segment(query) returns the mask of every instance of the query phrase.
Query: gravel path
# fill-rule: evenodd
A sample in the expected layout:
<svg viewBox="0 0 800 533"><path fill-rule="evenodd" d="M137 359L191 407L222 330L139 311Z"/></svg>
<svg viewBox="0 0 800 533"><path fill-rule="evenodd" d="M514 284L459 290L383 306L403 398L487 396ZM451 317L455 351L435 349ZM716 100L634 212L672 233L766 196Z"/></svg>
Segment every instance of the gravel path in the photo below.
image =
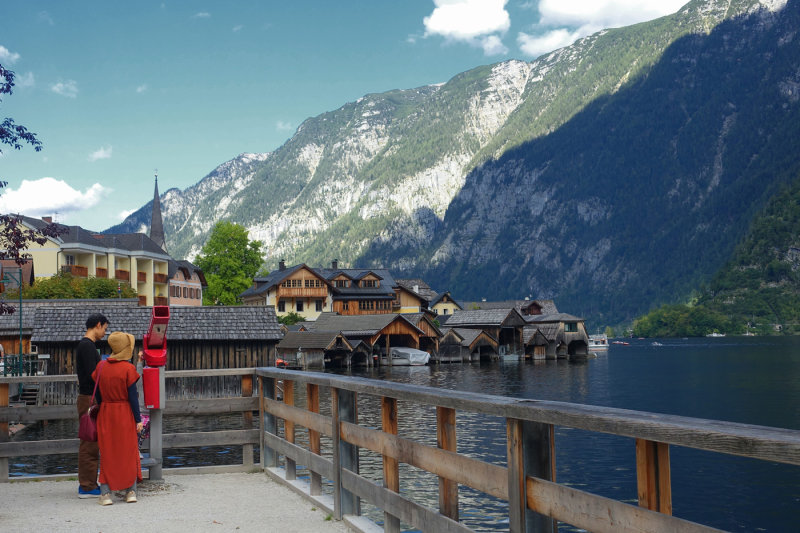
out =
<svg viewBox="0 0 800 533"><path fill-rule="evenodd" d="M282 533L349 532L345 524L331 519L327 512L270 479L264 473L240 474L171 475L166 472L164 481L144 481L137 490L138 504L125 504L122 493L113 496L114 504L110 506L99 506L97 498L79 499L77 481L18 482L0 485L0 527L3 531L42 532L80 531L85 532L182 532L253 532L278 531Z"/></svg>

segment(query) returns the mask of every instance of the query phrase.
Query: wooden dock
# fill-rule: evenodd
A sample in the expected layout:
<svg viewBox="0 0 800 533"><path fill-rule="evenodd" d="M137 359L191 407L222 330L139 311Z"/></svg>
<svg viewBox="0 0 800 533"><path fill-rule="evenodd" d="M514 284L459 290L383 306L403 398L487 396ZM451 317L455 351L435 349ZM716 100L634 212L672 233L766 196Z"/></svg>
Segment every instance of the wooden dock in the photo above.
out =
<svg viewBox="0 0 800 533"><path fill-rule="evenodd" d="M332 516L359 531L371 530L360 511L363 500L383 511L384 531L398 532L402 523L424 531L471 531L459 519L463 504L459 499L460 485L508 502L509 531L555 531L557 520L591 531L623 532L630 531L712 531L709 527L672 516L672 493L669 452L673 445L800 466L800 431L549 401L525 400L367 379L262 367L246 369L166 372L166 380L238 379L242 383L237 392L222 386L224 397L208 398L208 387L201 387L205 397L167 399L164 416L242 413L244 429L168 434L161 435L164 449L220 445L244 447L242 465L197 467L179 470L193 474L260 471L309 498L311 506L323 508L328 500ZM638 483L638 505L617 501L558 483L555 478L555 426L616 435L631 438L632 461ZM8 481L8 458L21 456L77 453L78 439L8 443L8 422L75 418L74 405L6 407L9 386L33 380L40 382L75 380L75 375L0 378L0 482ZM501 430L506 444L505 464L489 463L457 452L456 414L462 412L500 417L506 422ZM436 423L425 436L435 437L434 444L399 433L398 400L409 406L436 409ZM414 491L401 491L401 462L438 477L438 507L416 500ZM360 453L378 454L382 462L381 480L367 479L359 470ZM380 426L360 424L358 413L370 403L380 414ZM299 464L308 472L307 479L298 479ZM254 458L254 445L259 445L258 462ZM164 469L165 479L178 472ZM259 412L256 425L252 412Z"/></svg>

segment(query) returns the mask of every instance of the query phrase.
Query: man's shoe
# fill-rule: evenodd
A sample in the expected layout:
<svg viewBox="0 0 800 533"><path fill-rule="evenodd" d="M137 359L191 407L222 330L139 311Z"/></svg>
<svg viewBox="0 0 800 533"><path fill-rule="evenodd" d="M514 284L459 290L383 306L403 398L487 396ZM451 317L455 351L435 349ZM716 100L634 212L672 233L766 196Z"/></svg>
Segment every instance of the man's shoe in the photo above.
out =
<svg viewBox="0 0 800 533"><path fill-rule="evenodd" d="M135 491L131 490L126 493L125 498L126 503L133 503L137 502L137 499Z"/></svg>
<svg viewBox="0 0 800 533"><path fill-rule="evenodd" d="M103 506L112 505L113 503L110 492L106 494L104 494L100 495L98 503Z"/></svg>
<svg viewBox="0 0 800 533"><path fill-rule="evenodd" d="M88 491L79 486L78 497L81 499L85 499L99 497L101 493L99 487L95 488L94 490Z"/></svg>

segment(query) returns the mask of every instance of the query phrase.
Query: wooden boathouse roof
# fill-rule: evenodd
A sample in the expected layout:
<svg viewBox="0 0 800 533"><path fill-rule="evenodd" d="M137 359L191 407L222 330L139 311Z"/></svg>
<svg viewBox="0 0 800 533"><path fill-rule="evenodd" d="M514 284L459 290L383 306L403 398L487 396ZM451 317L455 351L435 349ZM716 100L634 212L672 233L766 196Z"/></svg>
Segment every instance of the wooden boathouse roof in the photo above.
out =
<svg viewBox="0 0 800 533"><path fill-rule="evenodd" d="M22 317L23 335L30 336L34 330L36 311L42 308L71 308L72 312L80 315L83 329L81 335L85 332L85 322L87 317L99 307L112 306L116 308L121 307L127 307L134 308L138 307L138 298L127 298L123 299L48 299L22 300L22 310L18 309L19 301L6 300L17 309L12 315L0 315L0 337L19 335L20 321L20 313Z"/></svg>
<svg viewBox="0 0 800 533"><path fill-rule="evenodd" d="M283 336L273 306L205 306L201 307L171 307L167 333L169 341L190 340L280 340ZM92 313L101 313L109 319L108 333L115 331L125 331L140 339L147 330L152 314L151 307L126 307L102 304L91 307L40 307L36 312L31 342L60 342L81 340L86 330L85 325L86 318Z"/></svg>

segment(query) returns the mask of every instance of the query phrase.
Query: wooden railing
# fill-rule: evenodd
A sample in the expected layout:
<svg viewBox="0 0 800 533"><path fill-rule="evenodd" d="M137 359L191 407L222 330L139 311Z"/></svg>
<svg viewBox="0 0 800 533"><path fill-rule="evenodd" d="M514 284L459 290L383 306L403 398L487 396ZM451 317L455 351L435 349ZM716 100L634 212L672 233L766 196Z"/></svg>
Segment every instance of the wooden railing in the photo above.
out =
<svg viewBox="0 0 800 533"><path fill-rule="evenodd" d="M216 415L242 413L244 429L162 434L162 449L210 446L243 446L243 461L241 465L187 467L179 469L166 469L167 472L211 473L216 472L246 472L254 468L254 447L259 441L259 430L254 428L253 413L258 407L258 398L253 395L254 368L191 371L167 371L165 380L199 380L210 378L240 377L241 396L209 397L209 387L206 383L196 387L200 395L167 400L163 415L168 416ZM36 383L43 387L77 383L77 375L59 375L61 376L0 377L0 482L9 482L8 458L13 457L70 454L78 454L79 439L75 438L34 441L17 440L9 442L8 426L11 421L25 423L47 420L78 419L73 396L67 398L61 395L61 405L9 407L9 389L19 384ZM144 449L149 449L149 443L146 439Z"/></svg>
<svg viewBox="0 0 800 533"><path fill-rule="evenodd" d="M138 271L137 274L137 281L141 283L143 283L147 281L147 273L144 271Z"/></svg>
<svg viewBox="0 0 800 533"><path fill-rule="evenodd" d="M167 274L161 273L154 273L153 276L154 283L165 284L169 283L168 282L168 278Z"/></svg>
<svg viewBox="0 0 800 533"><path fill-rule="evenodd" d="M129 281L130 279L130 274L128 270L125 270L117 269L113 272L115 272L115 279L122 281Z"/></svg>
<svg viewBox="0 0 800 533"><path fill-rule="evenodd" d="M64 272L70 273L74 276L81 277L88 277L88 267L83 266L79 265L62 265L61 269L63 273Z"/></svg>
<svg viewBox="0 0 800 533"><path fill-rule="evenodd" d="M163 305L161 306L169 305L169 299L166 297L161 296L157 296L155 297L154 298L154 305Z"/></svg>
<svg viewBox="0 0 800 533"><path fill-rule="evenodd" d="M549 401L526 400L349 377L267 368L258 368L262 428L261 463L272 477L296 487L297 463L305 465L311 475L304 491L310 497L320 496L323 477L333 484L334 515L338 519L360 514L361 498L385 512L384 531L399 531L401 521L423 531L468 531L459 520L458 485L464 485L508 502L510 531L554 531L559 520L590 531L712 531L708 527L671 516L670 444L800 466L800 431ZM555 482L555 425L634 438L639 507L604 497ZM500 417L505 420L506 466L485 462L456 452L456 412L467 412ZM413 407L436 406L436 448L398 435L398 399ZM405 463L439 477L439 509L432 509L412 500L413 491L400 494L399 463ZM383 481L376 483L359 474L359 448L380 454L383 461ZM357 413L370 401L381 411L381 428L360 426ZM295 386L306 385L306 408L294 406ZM320 434L332 438L330 458L320 454ZM331 391L327 401L331 417L319 414L322 390ZM297 445L298 425L307 429L307 447ZM274 398L280 379L283 387L283 402ZM280 455L284 457L284 468L278 468ZM280 434L278 420L283 419L283 430Z"/></svg>
<svg viewBox="0 0 800 533"><path fill-rule="evenodd" d="M138 296L138 305L141 306L147 306L147 297L145 296L140 296L142 295Z"/></svg>
<svg viewBox="0 0 800 533"><path fill-rule="evenodd" d="M95 277L98 278L104 278L104 279L108 277L108 272L107 268L97 267Z"/></svg>

